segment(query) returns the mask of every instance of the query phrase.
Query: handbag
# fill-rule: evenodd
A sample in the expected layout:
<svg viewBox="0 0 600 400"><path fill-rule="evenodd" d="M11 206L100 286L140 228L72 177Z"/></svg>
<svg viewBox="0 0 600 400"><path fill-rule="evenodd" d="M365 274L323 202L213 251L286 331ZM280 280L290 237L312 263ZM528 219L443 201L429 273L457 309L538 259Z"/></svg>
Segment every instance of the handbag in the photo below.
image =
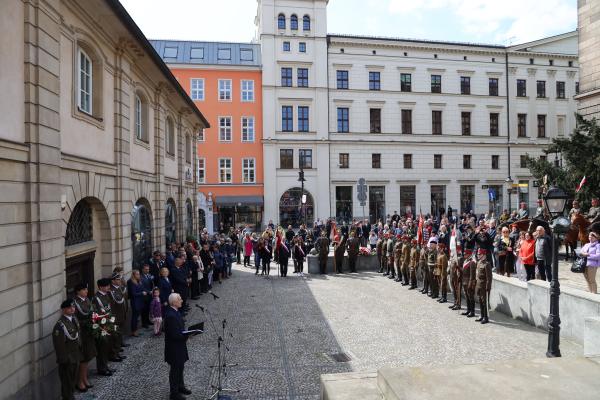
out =
<svg viewBox="0 0 600 400"><path fill-rule="evenodd" d="M575 261L573 263L571 267L571 272L576 273L584 273L587 265L587 257L577 257Z"/></svg>

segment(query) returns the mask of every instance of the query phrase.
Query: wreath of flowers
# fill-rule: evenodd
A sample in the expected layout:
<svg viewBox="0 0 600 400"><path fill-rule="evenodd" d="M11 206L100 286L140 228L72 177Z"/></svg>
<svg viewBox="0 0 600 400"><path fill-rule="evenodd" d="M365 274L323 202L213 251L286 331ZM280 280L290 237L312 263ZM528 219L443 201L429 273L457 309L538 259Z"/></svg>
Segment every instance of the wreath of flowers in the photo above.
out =
<svg viewBox="0 0 600 400"><path fill-rule="evenodd" d="M371 249L367 247L360 247L359 250L359 256L368 256L375 255L376 253L376 251Z"/></svg>
<svg viewBox="0 0 600 400"><path fill-rule="evenodd" d="M116 332L117 326L115 323L115 317L110 315L110 313L100 314L93 312L91 319L91 328L93 337L98 339L108 339L112 334Z"/></svg>

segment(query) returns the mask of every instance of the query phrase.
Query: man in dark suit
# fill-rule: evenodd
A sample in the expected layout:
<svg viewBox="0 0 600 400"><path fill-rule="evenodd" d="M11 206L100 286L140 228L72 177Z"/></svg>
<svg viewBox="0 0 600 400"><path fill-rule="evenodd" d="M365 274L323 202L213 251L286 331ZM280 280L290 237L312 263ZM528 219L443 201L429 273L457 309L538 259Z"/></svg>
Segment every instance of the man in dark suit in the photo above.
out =
<svg viewBox="0 0 600 400"><path fill-rule="evenodd" d="M171 269L170 274L170 278L173 289L175 292L180 294L182 299L182 305L184 311L187 308L186 303L188 296L188 287L189 281L188 270L183 266L184 261L181 257L175 258L175 267Z"/></svg>
<svg viewBox="0 0 600 400"><path fill-rule="evenodd" d="M149 264L145 263L142 268L141 281L144 291L148 294L144 298L144 305L142 313L142 326L146 329L150 324L149 313L150 305L152 298L152 291L157 281L156 277L150 273L150 268Z"/></svg>
<svg viewBox="0 0 600 400"><path fill-rule="evenodd" d="M164 355L165 353L165 360L170 366L169 378L170 392L170 400L183 400L186 398L182 394L188 395L192 393L184 384L184 367L185 363L189 358L186 343L188 336L183 333L185 329L184 322L179 310L182 305L182 301L181 296L177 293L172 293L169 297L169 305L165 310L164 324L165 340Z"/></svg>

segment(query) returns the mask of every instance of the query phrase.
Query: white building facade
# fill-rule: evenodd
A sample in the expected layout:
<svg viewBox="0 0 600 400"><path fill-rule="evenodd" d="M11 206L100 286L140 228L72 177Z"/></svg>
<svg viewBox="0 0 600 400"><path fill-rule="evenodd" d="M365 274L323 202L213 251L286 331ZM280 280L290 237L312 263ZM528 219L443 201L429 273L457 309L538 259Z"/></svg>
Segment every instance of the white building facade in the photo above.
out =
<svg viewBox="0 0 600 400"><path fill-rule="evenodd" d="M477 213L500 212L523 201L534 209L538 195L538 186L525 166L525 156L543 156L543 150L556 135L567 135L574 129L577 106L574 98L578 86L577 33L573 32L513 47L326 34L326 0L260 0L257 18L257 38L262 46L264 86L265 221L298 222L289 209L301 207L289 190L300 186L298 175L303 162L307 202L298 215L307 220L332 217L345 220L370 216L372 221L397 212L439 214L450 207L456 212L473 210ZM357 199L356 181L362 177L368 185L368 198L363 210Z"/></svg>

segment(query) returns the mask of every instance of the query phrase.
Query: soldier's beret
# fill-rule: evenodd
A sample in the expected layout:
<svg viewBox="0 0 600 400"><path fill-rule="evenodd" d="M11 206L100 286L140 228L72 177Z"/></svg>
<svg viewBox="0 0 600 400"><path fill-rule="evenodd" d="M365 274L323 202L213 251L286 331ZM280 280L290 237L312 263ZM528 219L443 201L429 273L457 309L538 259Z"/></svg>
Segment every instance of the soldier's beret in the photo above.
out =
<svg viewBox="0 0 600 400"><path fill-rule="evenodd" d="M430 242L428 243L433 244L438 244L438 241L436 240L430 240Z"/></svg>
<svg viewBox="0 0 600 400"><path fill-rule="evenodd" d="M403 236L399 234L397 235L396 236L397 239L401 239L402 237Z"/></svg>
<svg viewBox="0 0 600 400"><path fill-rule="evenodd" d="M79 291L84 289L88 289L88 287L87 283L84 283L82 282L78 284L74 287L75 292L79 292Z"/></svg>
<svg viewBox="0 0 600 400"><path fill-rule="evenodd" d="M111 276L110 280L121 279L121 275L118 273L113 273Z"/></svg>
<svg viewBox="0 0 600 400"><path fill-rule="evenodd" d="M479 250L478 248L478 253L479 255L483 255L488 253L489 252L485 249L480 248Z"/></svg>
<svg viewBox="0 0 600 400"><path fill-rule="evenodd" d="M445 247L445 243L441 242L438 244L438 247L442 248Z"/></svg>
<svg viewBox="0 0 600 400"><path fill-rule="evenodd" d="M417 239L412 239L411 243L413 244L417 244L418 243Z"/></svg>
<svg viewBox="0 0 600 400"><path fill-rule="evenodd" d="M69 308L70 307L74 306L74 300L72 299L67 299L61 303L61 309Z"/></svg>
<svg viewBox="0 0 600 400"><path fill-rule="evenodd" d="M106 278L102 278L97 281L97 286L100 287L110 286L111 282L110 279Z"/></svg>

